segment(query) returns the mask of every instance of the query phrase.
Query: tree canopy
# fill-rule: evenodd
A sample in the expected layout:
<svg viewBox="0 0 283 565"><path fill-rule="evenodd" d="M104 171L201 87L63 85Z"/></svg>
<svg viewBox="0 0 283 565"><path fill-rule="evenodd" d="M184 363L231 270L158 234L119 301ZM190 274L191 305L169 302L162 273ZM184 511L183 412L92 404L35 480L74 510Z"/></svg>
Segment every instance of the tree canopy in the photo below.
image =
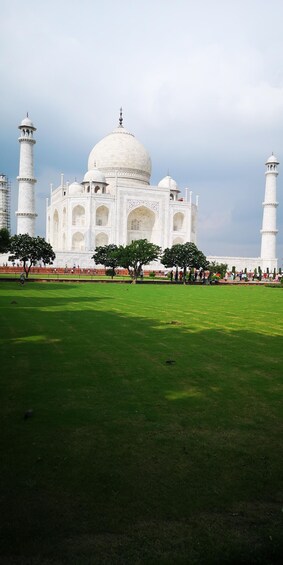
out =
<svg viewBox="0 0 283 565"><path fill-rule="evenodd" d="M209 266L210 274L215 275L219 273L221 276L221 278L224 278L226 274L228 267L228 265L223 263L217 263L214 261L210 263L209 262Z"/></svg>
<svg viewBox="0 0 283 565"><path fill-rule="evenodd" d="M27 278L32 266L41 261L45 264L51 264L55 258L55 254L51 245L42 237L32 237L27 234L22 234L13 236L10 238L9 249L10 252L9 261L19 260L23 262L23 267Z"/></svg>
<svg viewBox="0 0 283 565"><path fill-rule="evenodd" d="M109 244L109 245L97 247L93 256L91 258L94 259L95 264L99 264L103 265L112 269L112 279L116 272L116 268L121 264L119 263L120 257L120 250L118 246L114 244Z"/></svg>
<svg viewBox="0 0 283 565"><path fill-rule="evenodd" d="M9 230L6 228L1 228L0 231L0 253L4 253L8 251L9 250L10 236Z"/></svg>
<svg viewBox="0 0 283 565"><path fill-rule="evenodd" d="M187 269L197 268L197 269L201 268L206 269L209 264L205 256L197 247L194 243L190 242L186 242L185 244L175 244L170 248L166 248L163 253L161 259L162 264L166 267L175 267L179 268L183 270L183 280L185 284L185 280Z"/></svg>
<svg viewBox="0 0 283 565"><path fill-rule="evenodd" d="M159 246L149 242L147 239L141 239L132 242L132 243L124 247L122 246L119 247L119 256L120 266L126 268L129 272L133 279L136 280L141 274L143 266L148 264L153 261L159 258L161 252L161 248Z"/></svg>

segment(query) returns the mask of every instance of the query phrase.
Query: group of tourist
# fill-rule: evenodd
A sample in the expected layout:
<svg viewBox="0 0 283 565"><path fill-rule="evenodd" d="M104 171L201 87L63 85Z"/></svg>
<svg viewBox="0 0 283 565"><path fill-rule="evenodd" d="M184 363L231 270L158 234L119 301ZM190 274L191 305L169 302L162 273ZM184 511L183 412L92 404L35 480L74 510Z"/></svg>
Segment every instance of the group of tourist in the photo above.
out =
<svg viewBox="0 0 283 565"><path fill-rule="evenodd" d="M204 283L210 279L210 272L209 270L199 269L193 268L195 269L189 269L186 273L186 281L193 282L202 282ZM176 282L183 282L184 277L184 273L183 270L179 270L177 269L173 270L173 268L169 273L165 270L165 276L170 277L171 282L175 281ZM219 277L220 279L220 274Z"/></svg>
<svg viewBox="0 0 283 565"><path fill-rule="evenodd" d="M224 280L239 281L247 282L248 281L261 281L280 282L282 276L281 273L272 273L264 272L264 273L256 271L252 272L238 271L240 272L230 271L232 272L227 271Z"/></svg>

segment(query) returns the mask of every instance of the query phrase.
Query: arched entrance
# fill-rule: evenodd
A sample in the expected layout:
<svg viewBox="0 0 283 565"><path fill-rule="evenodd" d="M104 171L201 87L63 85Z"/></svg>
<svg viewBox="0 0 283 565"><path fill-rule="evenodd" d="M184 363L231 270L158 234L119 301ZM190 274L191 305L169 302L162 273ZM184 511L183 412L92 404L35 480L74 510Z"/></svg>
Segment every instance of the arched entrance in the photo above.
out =
<svg viewBox="0 0 283 565"><path fill-rule="evenodd" d="M72 225L75 226L84 226L85 224L85 209L84 207L80 205L76 205L73 209L72 214Z"/></svg>
<svg viewBox="0 0 283 565"><path fill-rule="evenodd" d="M108 245L108 238L107 234L103 233L100 233L96 235L95 242L95 246L96 248L102 246Z"/></svg>
<svg viewBox="0 0 283 565"><path fill-rule="evenodd" d="M55 209L53 216L53 245L56 250L58 247L59 226L59 215L57 210Z"/></svg>
<svg viewBox="0 0 283 565"><path fill-rule="evenodd" d="M99 226L106 226L108 223L109 210L106 206L102 205L103 206L98 207L96 211L96 225Z"/></svg>
<svg viewBox="0 0 283 565"><path fill-rule="evenodd" d="M77 232L73 235L72 240L72 250L79 251L84 251L85 249L84 240L84 236L81 232Z"/></svg>
<svg viewBox="0 0 283 565"><path fill-rule="evenodd" d="M184 215L184 214L179 212L175 214L174 213L173 222L173 231L180 231L183 229Z"/></svg>
<svg viewBox="0 0 283 565"><path fill-rule="evenodd" d="M155 216L154 212L144 206L141 206L131 211L128 216L127 227L127 243L140 239L146 239L151 242L155 223Z"/></svg>

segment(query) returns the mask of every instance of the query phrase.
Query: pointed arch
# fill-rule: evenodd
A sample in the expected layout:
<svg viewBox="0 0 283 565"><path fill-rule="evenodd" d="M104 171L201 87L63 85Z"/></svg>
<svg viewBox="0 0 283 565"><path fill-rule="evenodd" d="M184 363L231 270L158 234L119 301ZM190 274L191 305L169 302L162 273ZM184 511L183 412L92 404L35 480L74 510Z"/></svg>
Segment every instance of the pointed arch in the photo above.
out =
<svg viewBox="0 0 283 565"><path fill-rule="evenodd" d="M128 244L135 240L140 239L146 239L152 243L153 231L155 226L156 218L155 213L151 210L145 206L139 206L130 212L128 216L127 225L127 236Z"/></svg>
<svg viewBox="0 0 283 565"><path fill-rule="evenodd" d="M66 225L67 219L66 221L67 216L66 207L64 207L63 210L62 223L63 227L66 227Z"/></svg>
<svg viewBox="0 0 283 565"><path fill-rule="evenodd" d="M56 248L58 248L59 227L59 216L58 211L59 210L55 209L53 215L53 235L52 239L53 241L53 246Z"/></svg>
<svg viewBox="0 0 283 565"><path fill-rule="evenodd" d="M173 231L180 231L183 229L184 219L184 214L180 212L178 212L174 214L173 219Z"/></svg>
<svg viewBox="0 0 283 565"><path fill-rule="evenodd" d="M95 238L95 247L103 246L108 245L108 236L106 233L102 232L101 232L97 234Z"/></svg>
<svg viewBox="0 0 283 565"><path fill-rule="evenodd" d="M108 225L109 213L109 208L103 205L101 206L99 206L96 210L96 225L99 226L104 226Z"/></svg>
<svg viewBox="0 0 283 565"><path fill-rule="evenodd" d="M72 237L72 250L79 251L84 251L85 249L85 244L84 235L80 232L75 232Z"/></svg>
<svg viewBox="0 0 283 565"><path fill-rule="evenodd" d="M172 244L172 245L179 244L183 244L184 242L183 238L179 237L177 237L173 239Z"/></svg>
<svg viewBox="0 0 283 565"><path fill-rule="evenodd" d="M75 226L84 226L85 224L85 208L81 205L77 205L73 208L72 213L72 225Z"/></svg>

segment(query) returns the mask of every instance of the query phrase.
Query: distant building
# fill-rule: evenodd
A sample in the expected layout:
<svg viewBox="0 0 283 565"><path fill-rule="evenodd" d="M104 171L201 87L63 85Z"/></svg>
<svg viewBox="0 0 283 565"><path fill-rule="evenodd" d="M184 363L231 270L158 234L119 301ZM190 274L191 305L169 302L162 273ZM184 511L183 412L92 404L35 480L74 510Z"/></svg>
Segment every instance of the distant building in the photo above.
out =
<svg viewBox="0 0 283 565"><path fill-rule="evenodd" d="M5 228L10 231L10 184L6 175L0 173L0 229Z"/></svg>

